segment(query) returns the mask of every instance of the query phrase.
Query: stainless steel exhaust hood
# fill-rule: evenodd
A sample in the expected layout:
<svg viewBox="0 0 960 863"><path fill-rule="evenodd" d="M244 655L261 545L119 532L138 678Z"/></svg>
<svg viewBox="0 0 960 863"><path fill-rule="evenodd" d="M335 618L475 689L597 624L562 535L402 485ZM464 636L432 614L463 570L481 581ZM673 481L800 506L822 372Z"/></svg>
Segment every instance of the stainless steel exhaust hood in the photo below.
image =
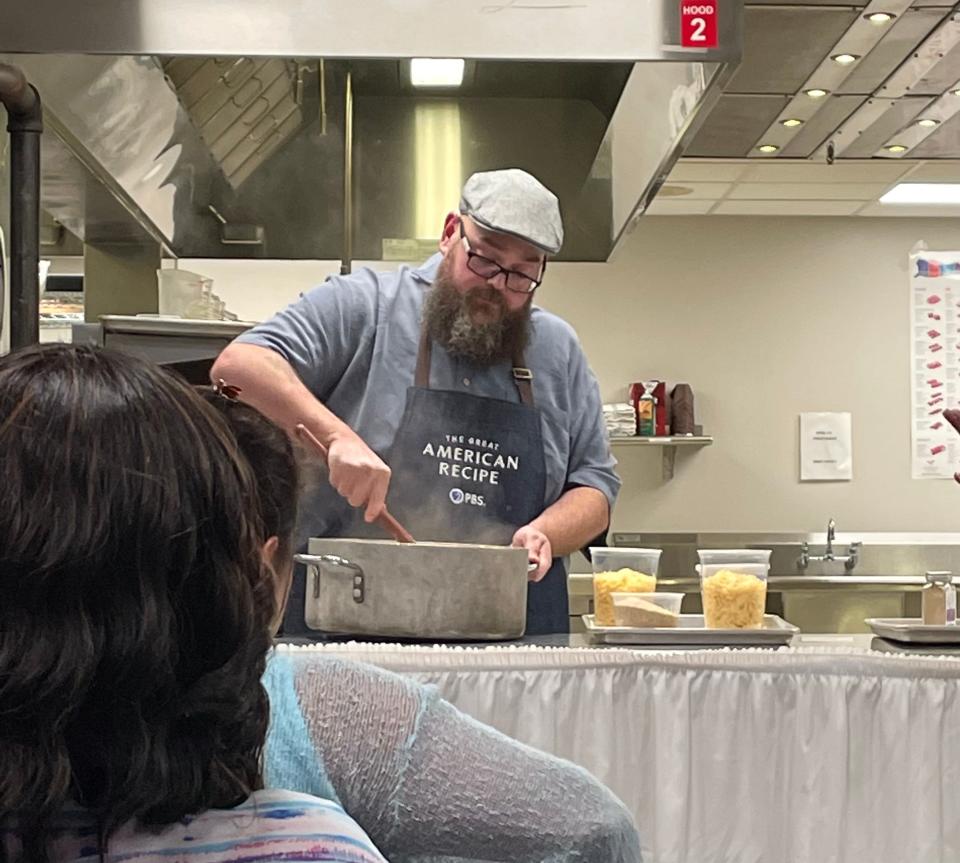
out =
<svg viewBox="0 0 960 863"><path fill-rule="evenodd" d="M679 0L500 0L424 0L401 4L370 0L239 0L190 3L150 0L128 3L90 0L81 16L65 16L55 0L0 10L0 60L20 65L42 95L53 134L46 143L43 204L54 218L86 239L147 233L174 256L341 258L347 210L354 257L377 260L419 239L436 238L445 209L455 206L459 185L471 171L513 164L531 171L559 194L568 227L564 260L606 260L631 222L644 209L716 98L740 55L742 2L686 4L688 14L715 15L716 47L684 48ZM457 91L420 91L409 84L409 57L465 57L467 74ZM351 208L344 208L345 84L349 72L352 88ZM226 243L236 233L263 242ZM118 227L118 211L131 224Z"/></svg>

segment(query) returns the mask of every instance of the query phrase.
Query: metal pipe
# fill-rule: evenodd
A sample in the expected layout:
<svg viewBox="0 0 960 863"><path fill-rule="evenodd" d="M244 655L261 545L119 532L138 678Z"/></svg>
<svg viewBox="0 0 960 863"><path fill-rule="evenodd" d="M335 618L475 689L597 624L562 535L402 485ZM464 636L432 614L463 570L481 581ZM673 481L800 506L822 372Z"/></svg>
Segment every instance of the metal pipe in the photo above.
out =
<svg viewBox="0 0 960 863"><path fill-rule="evenodd" d="M327 106L326 83L325 61L322 57L318 63L319 108L320 118L320 135L324 137L327 133Z"/></svg>
<svg viewBox="0 0 960 863"><path fill-rule="evenodd" d="M348 70L346 74L345 87L344 128L343 189L343 249L340 273L345 276L351 272L353 252L352 176L353 170L353 108L352 73Z"/></svg>
<svg viewBox="0 0 960 863"><path fill-rule="evenodd" d="M7 130L11 137L11 220L10 266L11 274L10 321L10 345L13 350L39 342L39 236L40 214L40 136L43 130L41 100L35 88L28 83L23 72L16 67L0 63L0 100L6 108L8 116Z"/></svg>

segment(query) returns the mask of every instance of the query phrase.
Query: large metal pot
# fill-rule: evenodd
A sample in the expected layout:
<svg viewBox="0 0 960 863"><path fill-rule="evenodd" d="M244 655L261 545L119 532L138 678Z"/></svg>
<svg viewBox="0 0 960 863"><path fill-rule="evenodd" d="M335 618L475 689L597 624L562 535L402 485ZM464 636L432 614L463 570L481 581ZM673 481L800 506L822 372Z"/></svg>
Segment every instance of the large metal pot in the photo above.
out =
<svg viewBox="0 0 960 863"><path fill-rule="evenodd" d="M388 540L316 538L310 540L307 553L295 558L308 567L304 616L308 628L330 633L446 640L504 640L522 637L525 629L527 589L527 551L499 546L428 542L404 544Z"/></svg>

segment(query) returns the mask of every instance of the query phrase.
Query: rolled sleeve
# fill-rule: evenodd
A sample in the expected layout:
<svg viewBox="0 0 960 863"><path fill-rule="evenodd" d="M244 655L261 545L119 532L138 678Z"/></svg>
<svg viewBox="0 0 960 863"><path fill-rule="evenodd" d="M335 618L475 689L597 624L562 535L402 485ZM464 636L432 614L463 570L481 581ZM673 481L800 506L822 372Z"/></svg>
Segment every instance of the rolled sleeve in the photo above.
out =
<svg viewBox="0 0 960 863"><path fill-rule="evenodd" d="M310 391L322 400L341 378L352 360L362 351L365 341L370 341L378 313L378 281L375 273L369 270L361 270L347 277L331 276L327 281L301 296L300 300L238 337L236 341L268 348L283 356Z"/></svg>
<svg viewBox="0 0 960 863"><path fill-rule="evenodd" d="M571 411L570 444L570 456L566 484L566 489L585 486L597 489L605 495L612 510L621 486L621 481L616 471L616 461L612 454L603 415L598 383L578 345L571 358L570 379L570 404L577 407Z"/></svg>

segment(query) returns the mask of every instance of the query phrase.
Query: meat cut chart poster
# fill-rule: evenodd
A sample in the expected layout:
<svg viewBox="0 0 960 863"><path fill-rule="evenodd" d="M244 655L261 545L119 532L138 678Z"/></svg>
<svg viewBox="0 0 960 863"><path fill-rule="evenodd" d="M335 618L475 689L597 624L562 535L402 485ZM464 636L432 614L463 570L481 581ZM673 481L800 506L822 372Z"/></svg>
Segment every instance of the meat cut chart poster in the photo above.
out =
<svg viewBox="0 0 960 863"><path fill-rule="evenodd" d="M911 309L912 475L914 479L950 479L960 467L960 438L941 414L944 409L960 407L960 281L960 252L922 250L913 252L910 258L911 286Z"/></svg>

